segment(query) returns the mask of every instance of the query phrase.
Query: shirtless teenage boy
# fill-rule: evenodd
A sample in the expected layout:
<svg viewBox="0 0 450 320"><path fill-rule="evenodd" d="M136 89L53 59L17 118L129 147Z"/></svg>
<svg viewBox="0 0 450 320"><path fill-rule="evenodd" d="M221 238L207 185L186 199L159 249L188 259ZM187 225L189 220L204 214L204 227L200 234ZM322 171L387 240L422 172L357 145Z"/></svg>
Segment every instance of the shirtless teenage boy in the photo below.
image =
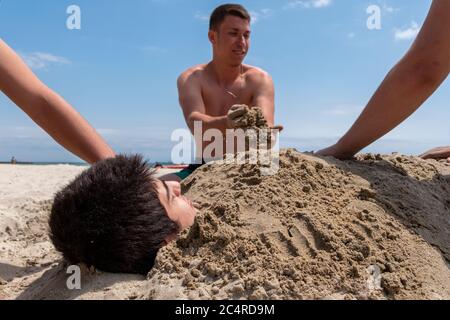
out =
<svg viewBox="0 0 450 320"><path fill-rule="evenodd" d="M227 129L234 129L235 125L227 114L233 105L259 106L270 128L274 126L274 84L269 74L261 69L253 66L242 64L250 48L250 25L251 17L245 8L240 5L232 4L226 4L215 9L211 16L208 37L213 49L213 58L211 62L194 66L183 72L178 79L178 85L179 99L187 125L194 135L194 122L201 122L203 132L212 128L220 130L224 137ZM192 165L178 175L182 180L200 165ZM202 146L196 146L203 151L210 142L202 142Z"/></svg>

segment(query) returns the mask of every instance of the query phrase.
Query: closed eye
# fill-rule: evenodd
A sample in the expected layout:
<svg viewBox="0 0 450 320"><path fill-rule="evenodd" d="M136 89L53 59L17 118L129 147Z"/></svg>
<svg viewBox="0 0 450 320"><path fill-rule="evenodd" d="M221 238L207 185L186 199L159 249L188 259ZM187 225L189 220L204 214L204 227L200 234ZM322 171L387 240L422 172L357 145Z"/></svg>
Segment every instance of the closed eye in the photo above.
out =
<svg viewBox="0 0 450 320"><path fill-rule="evenodd" d="M166 196L169 203L171 200L171 196L168 185L167 185L166 181L162 181L163 184L166 190Z"/></svg>

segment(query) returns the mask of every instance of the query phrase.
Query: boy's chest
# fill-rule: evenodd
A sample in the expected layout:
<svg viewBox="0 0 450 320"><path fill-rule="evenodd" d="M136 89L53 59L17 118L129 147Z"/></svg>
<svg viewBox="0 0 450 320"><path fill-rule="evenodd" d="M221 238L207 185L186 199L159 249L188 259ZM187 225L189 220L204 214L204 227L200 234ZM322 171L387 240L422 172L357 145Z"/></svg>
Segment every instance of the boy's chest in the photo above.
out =
<svg viewBox="0 0 450 320"><path fill-rule="evenodd" d="M248 86L241 86L235 85L229 88L225 88L217 86L208 85L202 88L202 94L203 100L205 107L206 114L212 116L222 116L227 114L229 110L233 105L240 104L245 104L251 106L254 94L253 90Z"/></svg>

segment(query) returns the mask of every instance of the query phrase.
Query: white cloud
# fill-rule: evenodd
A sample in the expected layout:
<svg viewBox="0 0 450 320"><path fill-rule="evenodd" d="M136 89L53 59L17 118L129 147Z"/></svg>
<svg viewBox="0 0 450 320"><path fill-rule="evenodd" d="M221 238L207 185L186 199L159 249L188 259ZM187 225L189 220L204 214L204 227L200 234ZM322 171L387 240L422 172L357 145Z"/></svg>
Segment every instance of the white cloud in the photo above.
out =
<svg viewBox="0 0 450 320"><path fill-rule="evenodd" d="M203 14L199 12L197 12L194 17L195 19L203 21L209 21L210 17L207 15Z"/></svg>
<svg viewBox="0 0 450 320"><path fill-rule="evenodd" d="M293 9L298 7L309 8L322 8L327 7L332 4L332 0L295 0L288 3L288 4L284 6L284 9Z"/></svg>
<svg viewBox="0 0 450 320"><path fill-rule="evenodd" d="M0 136L1 138L10 139L37 139L46 138L47 136L43 130L37 126L29 127L31 126L10 126L8 127L1 127L0 130Z"/></svg>
<svg viewBox="0 0 450 320"><path fill-rule="evenodd" d="M395 29L395 39L398 40L409 40L414 39L417 35L419 33L420 29L419 25L414 21L412 21L411 24L412 25L408 28L403 30L399 29Z"/></svg>
<svg viewBox="0 0 450 320"><path fill-rule="evenodd" d="M392 13L400 11L400 9L396 8L393 7L388 5L385 2L382 6L382 7L385 12Z"/></svg>
<svg viewBox="0 0 450 320"><path fill-rule="evenodd" d="M269 17L273 15L273 10L265 8L258 11L250 11L251 18L252 22L252 24L254 24L262 19L268 18Z"/></svg>
<svg viewBox="0 0 450 320"><path fill-rule="evenodd" d="M70 60L66 58L48 53L38 52L34 52L32 53L22 53L20 54L23 59L28 66L34 70L45 69L51 65L71 64Z"/></svg>
<svg viewBox="0 0 450 320"><path fill-rule="evenodd" d="M325 115L332 116L349 116L356 115L360 114L364 107L360 105L339 105L337 106L332 108L321 112Z"/></svg>

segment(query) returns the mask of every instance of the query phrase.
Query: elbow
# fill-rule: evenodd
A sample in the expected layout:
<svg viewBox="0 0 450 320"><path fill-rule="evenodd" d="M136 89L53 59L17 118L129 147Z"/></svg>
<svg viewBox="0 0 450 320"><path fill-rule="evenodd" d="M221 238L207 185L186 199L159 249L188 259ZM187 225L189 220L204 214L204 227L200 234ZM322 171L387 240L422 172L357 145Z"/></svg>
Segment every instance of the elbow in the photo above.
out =
<svg viewBox="0 0 450 320"><path fill-rule="evenodd" d="M417 85L421 87L429 88L433 88L437 87L445 80L446 74L440 69L439 65L435 65L434 63L425 63L417 65L415 69Z"/></svg>
<svg viewBox="0 0 450 320"><path fill-rule="evenodd" d="M409 80L413 82L413 86L417 88L418 90L423 89L436 89L445 79L448 75L448 69L447 64L443 62L438 59L435 59L431 56L417 59L413 61L408 69L407 75Z"/></svg>
<svg viewBox="0 0 450 320"><path fill-rule="evenodd" d="M188 126L192 133L193 132L194 132L195 127L202 124L202 122L197 113L196 112L192 112L187 118L187 122Z"/></svg>

